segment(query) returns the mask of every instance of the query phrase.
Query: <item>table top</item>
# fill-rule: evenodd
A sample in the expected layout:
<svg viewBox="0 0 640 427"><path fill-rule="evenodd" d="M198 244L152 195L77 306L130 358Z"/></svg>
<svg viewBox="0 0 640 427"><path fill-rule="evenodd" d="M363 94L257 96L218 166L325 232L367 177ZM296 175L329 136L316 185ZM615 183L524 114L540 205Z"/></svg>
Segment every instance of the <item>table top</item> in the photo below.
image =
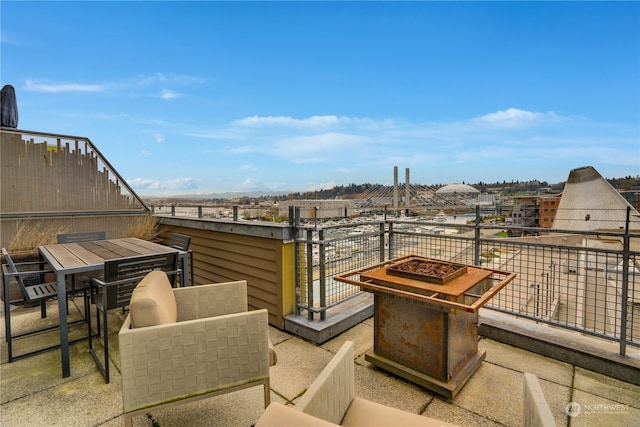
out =
<svg viewBox="0 0 640 427"><path fill-rule="evenodd" d="M360 287L364 291L371 292L377 295L386 295L414 300L437 306L441 309L450 310L460 309L469 312L477 312L490 299L516 277L515 273L492 269L484 268L468 265L465 274L452 279L444 284L431 283L409 277L390 275L386 272L386 267L410 259L421 259L442 262L441 260L435 260L414 255L408 255L357 270L334 276L335 280Z"/></svg>
<svg viewBox="0 0 640 427"><path fill-rule="evenodd" d="M388 273L386 268L381 268L376 270L361 274L361 280L371 280L377 284L420 294L431 294L435 293L458 297L471 289L479 283L491 276L492 272L484 269L476 268L469 266L465 274L460 276L445 284L438 284L412 278L399 276Z"/></svg>
<svg viewBox="0 0 640 427"><path fill-rule="evenodd" d="M70 273L91 271L103 268L105 260L134 256L151 255L161 253L178 252L175 248L135 238L114 239L85 242L46 245L39 248L41 254L51 265L54 270Z"/></svg>

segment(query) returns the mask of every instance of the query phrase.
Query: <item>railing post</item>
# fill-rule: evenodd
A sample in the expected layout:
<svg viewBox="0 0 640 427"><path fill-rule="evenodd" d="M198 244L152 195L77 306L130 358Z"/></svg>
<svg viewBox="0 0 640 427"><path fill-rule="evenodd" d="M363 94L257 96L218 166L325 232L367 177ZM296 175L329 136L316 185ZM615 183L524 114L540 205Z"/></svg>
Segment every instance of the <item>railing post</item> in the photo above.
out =
<svg viewBox="0 0 640 427"><path fill-rule="evenodd" d="M393 226L393 222L389 222L389 232L388 243L389 247L388 251L389 255L389 259L393 259L394 257L394 247L393 249L394 241Z"/></svg>
<svg viewBox="0 0 640 427"><path fill-rule="evenodd" d="M481 260L480 256L481 252L480 241L481 234L480 225L480 206L476 204L475 213L475 224L474 229L475 233L474 238L474 265L481 265Z"/></svg>
<svg viewBox="0 0 640 427"><path fill-rule="evenodd" d="M288 213L289 226L292 227L295 225L295 219L294 214L295 216L295 211L293 206L289 206Z"/></svg>
<svg viewBox="0 0 640 427"><path fill-rule="evenodd" d="M383 262L385 259L385 222L381 222L379 228L379 262Z"/></svg>
<svg viewBox="0 0 640 427"><path fill-rule="evenodd" d="M301 289L302 283L301 268L302 270L301 261L302 263L301 254L301 247L302 247L298 238L298 227L299 223L295 215L298 211L299 208L294 209L291 205L289 208L289 224L292 229L292 234L294 237L294 249L295 253L294 255L295 289L295 314L300 316L300 305L302 300Z"/></svg>
<svg viewBox="0 0 640 427"><path fill-rule="evenodd" d="M238 221L238 207L239 206L235 205L233 207L233 221L236 222Z"/></svg>
<svg viewBox="0 0 640 427"><path fill-rule="evenodd" d="M326 270L325 255L324 234L324 230L320 229L319 232L319 236L318 240L319 244L319 290L320 306L322 310L320 314L320 320L326 320L326 314L325 310L326 306Z"/></svg>
<svg viewBox="0 0 640 427"><path fill-rule="evenodd" d="M313 230L308 229L306 235L307 261L307 304L308 320L313 320L313 311L311 310L313 306L313 273L314 269L313 260Z"/></svg>
<svg viewBox="0 0 640 427"><path fill-rule="evenodd" d="M625 228L625 232L623 240L623 252L622 256L623 260L622 275L621 316L620 343L619 355L626 356L627 332L628 300L630 248L630 217L631 207L627 205Z"/></svg>
<svg viewBox="0 0 640 427"><path fill-rule="evenodd" d="M171 207L171 216L175 217L175 204L172 204Z"/></svg>
<svg viewBox="0 0 640 427"><path fill-rule="evenodd" d="M198 218L202 218L203 216L203 210L202 206L198 206Z"/></svg>
<svg viewBox="0 0 640 427"><path fill-rule="evenodd" d="M317 230L318 225L318 206L314 207L314 226Z"/></svg>

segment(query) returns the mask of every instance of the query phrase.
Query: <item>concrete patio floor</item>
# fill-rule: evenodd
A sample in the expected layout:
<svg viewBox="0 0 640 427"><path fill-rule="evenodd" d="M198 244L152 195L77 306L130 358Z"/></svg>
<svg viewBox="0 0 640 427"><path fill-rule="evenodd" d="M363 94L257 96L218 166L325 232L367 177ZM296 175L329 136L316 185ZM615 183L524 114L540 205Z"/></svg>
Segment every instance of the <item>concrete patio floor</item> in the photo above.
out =
<svg viewBox="0 0 640 427"><path fill-rule="evenodd" d="M364 359L364 353L373 348L373 319L368 319L320 346L270 326L270 336L278 355L278 364L271 368L271 400L293 405L347 339L355 343L355 368L356 395L382 404L464 426L521 426L522 419L523 372L531 372L538 376L545 396L558 426L640 426L640 386L613 379L575 366L485 338L480 338L479 347L486 351L486 359L453 401L448 401L427 390L376 368ZM60 350L50 351L9 363L3 321L0 372L0 425L4 427L33 426L123 426L117 333L124 317L120 310L110 312L110 334L111 382L106 384L88 352L87 340L71 345L71 377L61 378ZM162 410L150 410L148 415L134 418L134 426L151 426L154 420L158 426L252 426L263 411L262 387L247 389ZM43 324L38 308L17 307L11 311L14 330L23 330L33 324ZM37 344L58 338L57 330L46 334L19 340L14 347ZM70 306L70 318L79 318L81 298L76 298ZM578 416L567 416L566 407L569 402L579 403L581 411ZM55 301L48 304L49 321L57 320L57 305ZM80 336L87 331L83 324L70 328L71 337Z"/></svg>

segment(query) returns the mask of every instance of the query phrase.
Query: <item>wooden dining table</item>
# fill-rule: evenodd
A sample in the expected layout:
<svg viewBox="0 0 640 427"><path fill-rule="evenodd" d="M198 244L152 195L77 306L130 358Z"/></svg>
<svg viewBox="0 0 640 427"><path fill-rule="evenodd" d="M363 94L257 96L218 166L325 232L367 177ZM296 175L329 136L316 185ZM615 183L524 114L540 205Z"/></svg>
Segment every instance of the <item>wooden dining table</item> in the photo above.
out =
<svg viewBox="0 0 640 427"><path fill-rule="evenodd" d="M66 307L66 276L78 273L101 271L104 267L105 261L119 258L159 254L175 252L179 254L180 264L184 267L187 259L187 252L178 250L174 248L136 238L120 238L85 242L45 245L39 247L39 254L41 261L48 263L56 274L59 315L60 346L62 367L62 377L70 376L69 340ZM180 268L180 285L184 287L187 283L186 268Z"/></svg>

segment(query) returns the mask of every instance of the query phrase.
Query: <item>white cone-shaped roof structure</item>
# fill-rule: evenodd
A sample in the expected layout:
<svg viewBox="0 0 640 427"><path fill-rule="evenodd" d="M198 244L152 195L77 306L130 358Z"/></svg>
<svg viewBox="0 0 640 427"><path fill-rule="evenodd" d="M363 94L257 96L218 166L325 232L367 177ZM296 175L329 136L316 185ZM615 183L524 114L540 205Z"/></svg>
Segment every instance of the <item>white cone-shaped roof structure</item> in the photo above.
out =
<svg viewBox="0 0 640 427"><path fill-rule="evenodd" d="M625 198L614 188L591 166L587 166L571 170L567 181L552 225L552 229L584 231L624 229L626 217L627 208L631 206ZM640 229L640 216L635 208L631 207L630 229L635 230Z"/></svg>

